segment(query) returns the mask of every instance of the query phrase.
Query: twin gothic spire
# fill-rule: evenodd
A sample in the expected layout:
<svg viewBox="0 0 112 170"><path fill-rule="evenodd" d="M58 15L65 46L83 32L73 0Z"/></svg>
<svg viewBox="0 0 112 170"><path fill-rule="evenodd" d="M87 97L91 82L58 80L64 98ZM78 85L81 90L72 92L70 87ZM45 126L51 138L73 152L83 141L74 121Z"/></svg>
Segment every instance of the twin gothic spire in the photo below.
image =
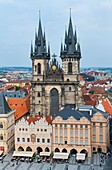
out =
<svg viewBox="0 0 112 170"><path fill-rule="evenodd" d="M79 42L77 42L77 35L76 30L75 28L75 32L74 34L73 29L71 17L71 12L70 15L70 19L69 20L68 33L66 29L65 31L65 34L64 47L62 43L61 44L61 52L60 50L61 57L63 55L67 56L65 55L75 56L75 57L77 56L75 54L79 53L79 57L81 57L81 51Z"/></svg>
<svg viewBox="0 0 112 170"><path fill-rule="evenodd" d="M63 55L73 55L77 53L79 54L79 57L81 57L81 54L80 45L81 44L77 43L77 36L76 29L74 34L73 29L71 17L71 11L70 13L70 18L69 20L68 33L66 29L65 31L65 36L64 47L62 43L61 44L61 49L60 54ZM33 46L31 42L31 58L37 58L39 57L44 58L42 57L50 59L50 46L48 43L48 49L47 51L46 39L45 32L43 33L45 34L43 34L41 22L40 13L39 14L39 20L38 33L38 35L36 30L35 32L35 43L34 48L33 50Z"/></svg>
<svg viewBox="0 0 112 170"><path fill-rule="evenodd" d="M48 51L47 49L46 40L45 31L43 34L42 28L40 14L39 17L39 23L38 30L38 35L36 30L35 32L35 41L34 48L33 50L33 46L31 42L31 58L37 57L35 58L39 58L38 57L44 58L42 57L50 59L50 45L48 45Z"/></svg>

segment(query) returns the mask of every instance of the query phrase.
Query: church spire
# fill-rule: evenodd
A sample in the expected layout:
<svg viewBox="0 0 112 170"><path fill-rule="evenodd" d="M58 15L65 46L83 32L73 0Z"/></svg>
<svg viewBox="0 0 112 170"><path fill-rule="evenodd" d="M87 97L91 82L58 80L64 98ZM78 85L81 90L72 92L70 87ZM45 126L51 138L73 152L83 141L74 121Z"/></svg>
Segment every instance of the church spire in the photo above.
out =
<svg viewBox="0 0 112 170"><path fill-rule="evenodd" d="M48 42L48 56L50 60L50 44Z"/></svg>
<svg viewBox="0 0 112 170"><path fill-rule="evenodd" d="M67 56L75 57L79 57L80 58L79 54L76 52L80 51L80 44L77 43L77 36L76 27L75 29L75 33L73 30L72 20L71 13L71 7L70 9L69 20L68 28L67 32L65 28L65 37L63 46L64 48L62 52L61 53L62 58L64 56L68 57Z"/></svg>
<svg viewBox="0 0 112 170"><path fill-rule="evenodd" d="M41 21L40 10L39 12L39 21L38 34L38 39L41 39L43 35L42 34L42 30Z"/></svg>
<svg viewBox="0 0 112 170"><path fill-rule="evenodd" d="M63 52L63 45L61 41L61 52Z"/></svg>
<svg viewBox="0 0 112 170"><path fill-rule="evenodd" d="M70 17L69 21L68 34L68 38L72 38L73 36L73 29L71 16L71 7L70 9Z"/></svg>
<svg viewBox="0 0 112 170"><path fill-rule="evenodd" d="M60 55L63 53L63 43L61 41L61 44Z"/></svg>
<svg viewBox="0 0 112 170"><path fill-rule="evenodd" d="M77 48L77 52L80 53L80 57L81 56L81 52L80 43L78 41Z"/></svg>
<svg viewBox="0 0 112 170"><path fill-rule="evenodd" d="M77 38L76 27L75 30L75 36L74 34L75 46L77 43Z"/></svg>
<svg viewBox="0 0 112 170"><path fill-rule="evenodd" d="M31 43L31 50L30 55L32 58L33 53L33 49L32 40Z"/></svg>
<svg viewBox="0 0 112 170"><path fill-rule="evenodd" d="M44 45L43 43L44 46L44 51L46 54L46 41L45 30L44 33L43 41Z"/></svg>
<svg viewBox="0 0 112 170"><path fill-rule="evenodd" d="M40 58L48 58L49 60L49 57L47 53L47 52L46 48L47 50L46 39L45 31L43 32L45 33L43 33L41 21L40 10L39 12L39 20L38 29L39 30L35 31L35 41L34 50L35 54L33 54L32 59L34 57L38 58L42 57Z"/></svg>
<svg viewBox="0 0 112 170"><path fill-rule="evenodd" d="M67 30L65 26L65 44L67 44Z"/></svg>

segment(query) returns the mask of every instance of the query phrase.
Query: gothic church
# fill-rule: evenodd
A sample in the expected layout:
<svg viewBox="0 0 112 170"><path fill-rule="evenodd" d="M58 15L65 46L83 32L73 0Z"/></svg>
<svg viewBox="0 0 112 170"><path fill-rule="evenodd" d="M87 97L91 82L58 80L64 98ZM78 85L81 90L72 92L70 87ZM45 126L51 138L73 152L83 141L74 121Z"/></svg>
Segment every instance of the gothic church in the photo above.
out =
<svg viewBox="0 0 112 170"><path fill-rule="evenodd" d="M30 108L30 113L35 116L35 115L48 116L48 115L55 116L58 111L65 107L78 108L78 105L82 103L82 93L80 85L80 64L81 54L80 45L77 41L77 33L73 31L72 21L71 18L71 14L69 20L68 30L65 31L65 37L64 44L61 43L60 57L62 62L62 66L61 68L57 60L57 56L54 54L51 58L50 51L50 46L47 47L46 43L46 39L45 32L43 34L42 28L41 21L40 17L39 19L38 34L36 31L35 36L35 42L34 47L31 43L31 49L32 71L32 80L31 97L30 104L31 110Z"/></svg>

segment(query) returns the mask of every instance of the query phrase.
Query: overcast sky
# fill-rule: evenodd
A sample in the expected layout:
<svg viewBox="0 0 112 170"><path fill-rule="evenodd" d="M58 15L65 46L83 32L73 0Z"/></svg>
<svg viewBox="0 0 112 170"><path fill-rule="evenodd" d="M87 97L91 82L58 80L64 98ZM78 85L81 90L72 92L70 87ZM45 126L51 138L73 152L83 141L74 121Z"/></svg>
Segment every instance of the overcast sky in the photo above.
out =
<svg viewBox="0 0 112 170"><path fill-rule="evenodd" d="M112 66L112 0L0 0L0 66L31 66L30 53L30 48L31 40L35 41L34 40L34 36L35 30L38 26L39 10L41 10L41 17L43 29L45 29L47 39L47 43L49 40L51 47L51 54L56 53L58 57L60 53L60 48L61 40L65 40L64 39L65 26L68 26L69 16L69 10L71 7L72 15L72 22L75 30L75 25L76 27L81 47L82 52L81 67L100 66L100 67L107 66Z"/></svg>

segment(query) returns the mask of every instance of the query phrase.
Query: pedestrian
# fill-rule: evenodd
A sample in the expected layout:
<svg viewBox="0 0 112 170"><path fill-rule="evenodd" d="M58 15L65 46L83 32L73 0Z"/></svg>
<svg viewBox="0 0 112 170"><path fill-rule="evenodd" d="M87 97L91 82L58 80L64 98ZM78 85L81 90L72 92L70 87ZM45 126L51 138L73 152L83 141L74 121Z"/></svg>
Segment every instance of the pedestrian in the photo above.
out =
<svg viewBox="0 0 112 170"><path fill-rule="evenodd" d="M102 166L100 162L100 168Z"/></svg>

